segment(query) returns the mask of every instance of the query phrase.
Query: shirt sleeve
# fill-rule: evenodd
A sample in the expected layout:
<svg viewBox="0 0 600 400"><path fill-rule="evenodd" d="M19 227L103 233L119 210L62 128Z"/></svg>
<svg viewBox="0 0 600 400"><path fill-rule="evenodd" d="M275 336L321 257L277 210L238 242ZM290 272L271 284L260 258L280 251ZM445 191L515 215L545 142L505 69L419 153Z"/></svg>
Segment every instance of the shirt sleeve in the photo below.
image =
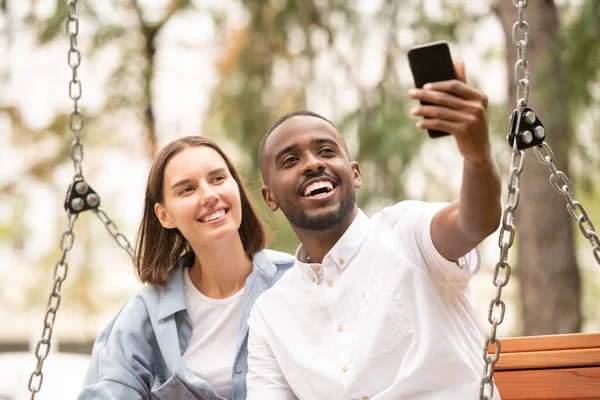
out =
<svg viewBox="0 0 600 400"><path fill-rule="evenodd" d="M248 354L247 395L247 400L297 400L297 398L289 386L273 353L270 347L260 335L261 329L261 320L256 309L256 304L248 321L249 327Z"/></svg>
<svg viewBox="0 0 600 400"><path fill-rule="evenodd" d="M433 243L431 235L431 223L435 214L443 208L449 205L449 203L429 203L418 201L404 201L384 211L395 232L399 235L400 239L414 248L409 252L413 257L413 261L427 270L428 274L435 279L449 282L464 283L469 281L480 269L480 255L478 246L462 257L456 262L445 259L438 251Z"/></svg>
<svg viewBox="0 0 600 400"><path fill-rule="evenodd" d="M145 313L145 307L141 306L139 299L134 299L139 301L129 302L109 324L99 336L94 345L88 369L82 389L77 400L96 399L100 400L133 399L151 399L150 385L154 378L148 367L152 355L151 344L153 340L151 331L143 328L139 315ZM127 328L136 325L141 331ZM127 324L121 323L129 319Z"/></svg>

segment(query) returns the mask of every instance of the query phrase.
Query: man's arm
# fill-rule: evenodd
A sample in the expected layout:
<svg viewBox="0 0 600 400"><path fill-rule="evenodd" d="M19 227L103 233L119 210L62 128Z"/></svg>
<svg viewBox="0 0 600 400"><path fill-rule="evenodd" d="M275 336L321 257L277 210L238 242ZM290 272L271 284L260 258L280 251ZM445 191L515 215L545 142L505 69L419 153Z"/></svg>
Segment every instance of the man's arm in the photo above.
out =
<svg viewBox="0 0 600 400"><path fill-rule="evenodd" d="M250 326L248 342L248 372L246 380L247 388L247 400L298 400L289 386L270 347L264 342ZM254 322L249 320L249 323Z"/></svg>
<svg viewBox="0 0 600 400"><path fill-rule="evenodd" d="M417 124L418 129L431 129L445 131L454 136L459 150L464 158L462 182L459 199L438 212L433 218L430 227L432 240L439 253L448 260L456 260L466 254L497 229L501 215L501 180L497 166L492 156L488 130L487 111L488 100L484 94L466 85L464 65L461 61L454 64L459 80L436 82L425 85L423 89L413 89L408 93L412 98L430 103L430 105L421 105L412 110L412 115L427 117Z"/></svg>

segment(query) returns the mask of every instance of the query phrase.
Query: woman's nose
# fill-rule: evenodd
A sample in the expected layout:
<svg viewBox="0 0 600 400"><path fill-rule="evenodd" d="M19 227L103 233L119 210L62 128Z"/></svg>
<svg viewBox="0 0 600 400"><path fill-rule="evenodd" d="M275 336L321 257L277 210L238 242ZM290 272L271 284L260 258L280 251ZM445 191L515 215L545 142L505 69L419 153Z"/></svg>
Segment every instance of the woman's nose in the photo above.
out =
<svg viewBox="0 0 600 400"><path fill-rule="evenodd" d="M209 207L213 205L218 201L219 197L219 195L211 188L205 188L203 191L201 199L202 206Z"/></svg>

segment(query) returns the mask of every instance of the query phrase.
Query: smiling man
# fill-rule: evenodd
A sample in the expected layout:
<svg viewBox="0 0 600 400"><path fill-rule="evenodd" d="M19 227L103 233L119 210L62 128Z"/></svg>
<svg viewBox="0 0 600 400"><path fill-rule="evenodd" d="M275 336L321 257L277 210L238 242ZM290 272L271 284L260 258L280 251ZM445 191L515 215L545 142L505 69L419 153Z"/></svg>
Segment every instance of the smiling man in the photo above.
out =
<svg viewBox="0 0 600 400"><path fill-rule="evenodd" d="M295 266L276 285L257 300L250 317L248 392L249 400L426 399L474 399L478 397L480 377L484 367L481 352L484 336L470 301L468 282L480 267L477 245L497 228L501 214L499 173L491 154L487 122L487 97L464 83L464 66L458 62L454 65L461 80L434 83L423 89L412 89L409 96L430 104L414 108L412 115L427 117L417 124L419 128L442 130L453 135L463 158L463 179L459 199L451 204L402 201L368 218L355 204L355 189L362 187L360 166L351 159L345 141L332 123L318 114L302 111L284 115L266 134L260 149L260 163L264 181L263 198L272 211L282 210L302 244L297 250Z"/></svg>

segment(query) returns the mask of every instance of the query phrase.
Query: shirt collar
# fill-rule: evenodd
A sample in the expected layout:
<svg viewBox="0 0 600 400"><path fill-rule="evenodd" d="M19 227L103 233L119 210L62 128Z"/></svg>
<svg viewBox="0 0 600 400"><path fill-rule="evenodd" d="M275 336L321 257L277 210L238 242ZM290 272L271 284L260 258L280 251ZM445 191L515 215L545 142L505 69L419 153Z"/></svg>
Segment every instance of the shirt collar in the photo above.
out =
<svg viewBox="0 0 600 400"><path fill-rule="evenodd" d="M371 221L361 209L358 209L357 215L352 223L346 231L338 241L325 256L322 263L311 263L304 248L301 243L295 254L296 258L295 263L303 276L307 279L314 282L313 279L318 280L322 270L322 265L333 263L343 270L348 264L370 231L371 227Z"/></svg>
<svg viewBox="0 0 600 400"><path fill-rule="evenodd" d="M180 259L176 266L170 273L170 277L169 281L159 288L160 296L160 302L157 319L160 320L164 319L182 310L187 310L187 305L184 292L184 275L185 269L192 266L194 261L194 252L189 252ZM246 285L250 282L255 283L257 274L262 275L267 281L275 275L277 271L277 267L273 261L269 258L265 251L261 251L253 255L253 269L246 281Z"/></svg>
<svg viewBox="0 0 600 400"><path fill-rule="evenodd" d="M177 265L170 273L170 280L163 285L159 287L160 297L160 301L157 319L160 320L166 318L182 310L186 310L187 308L184 291L184 279L183 274L186 268L190 267L194 261L194 252L189 252L178 261Z"/></svg>

